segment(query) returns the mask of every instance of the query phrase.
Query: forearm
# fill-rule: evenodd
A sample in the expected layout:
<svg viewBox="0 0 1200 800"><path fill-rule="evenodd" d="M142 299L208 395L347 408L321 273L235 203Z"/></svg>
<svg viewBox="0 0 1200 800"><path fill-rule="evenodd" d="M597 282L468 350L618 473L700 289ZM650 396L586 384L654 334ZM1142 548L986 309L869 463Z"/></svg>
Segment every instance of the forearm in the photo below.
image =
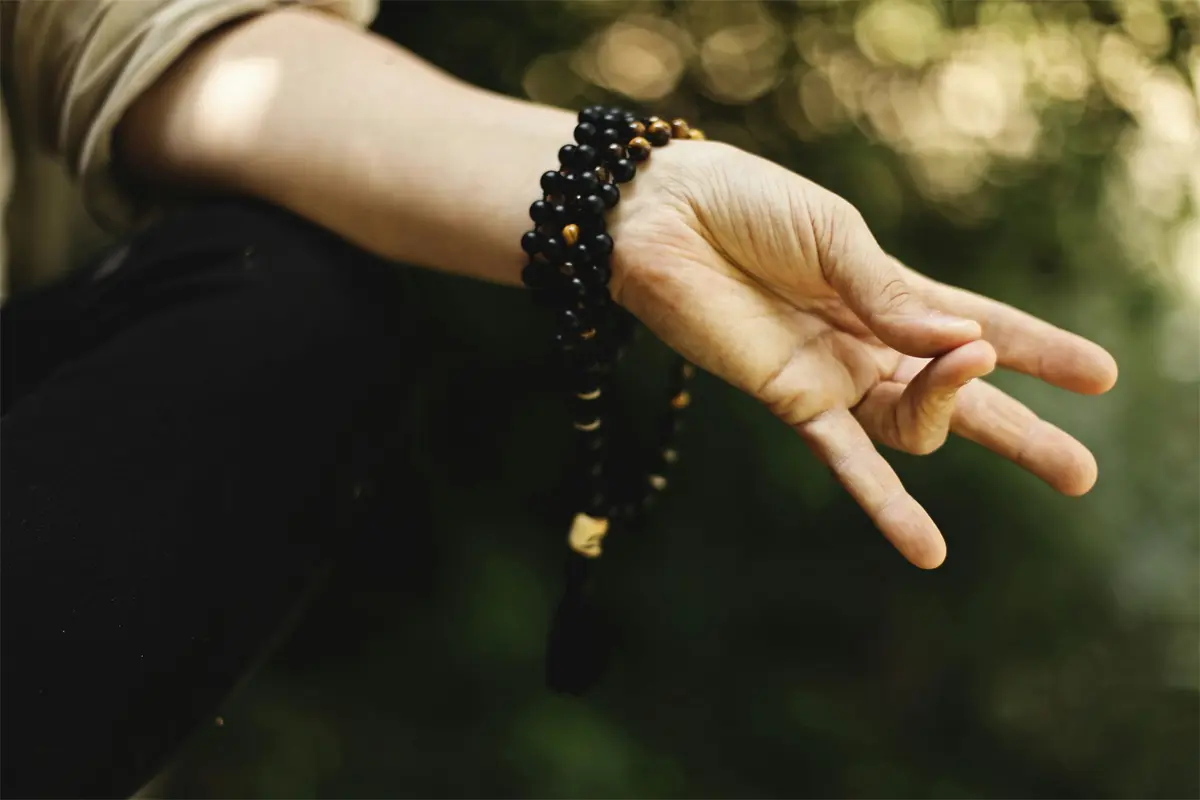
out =
<svg viewBox="0 0 1200 800"><path fill-rule="evenodd" d="M237 191L279 204L386 258L501 282L516 283L524 261L517 243L529 224L525 209L537 193L539 173L553 166L558 147L570 140L574 120L572 114L478 90L438 71L391 43L315 12L296 9L273 12L220 33L185 56L173 71L134 106L119 130L117 145L132 173L152 182Z"/></svg>

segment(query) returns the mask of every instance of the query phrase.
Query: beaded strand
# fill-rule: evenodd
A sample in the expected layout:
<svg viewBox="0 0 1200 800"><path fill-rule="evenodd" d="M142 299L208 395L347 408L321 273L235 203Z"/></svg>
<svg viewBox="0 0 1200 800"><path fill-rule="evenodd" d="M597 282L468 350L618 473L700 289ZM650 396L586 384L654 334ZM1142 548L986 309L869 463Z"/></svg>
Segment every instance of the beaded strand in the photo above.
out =
<svg viewBox="0 0 1200 800"><path fill-rule="evenodd" d="M582 496L567 539L573 552L590 559L598 557L611 522L629 522L653 505L658 494L666 489L672 466L679 460L675 439L682 426L682 414L692 400L687 385L696 368L680 358L674 367L658 447L639 496L619 499L605 471L604 407L611 377L634 331L636 320L613 302L609 290L613 241L607 231L605 213L620 203L620 185L630 182L655 148L665 147L674 139L704 139L704 134L681 119L640 118L621 109L593 106L580 111L574 133L575 144L563 145L558 154L560 168L541 175L542 198L531 205L529 213L535 227L522 236L521 247L531 258L522 272L522 280L533 292L535 301L556 311L553 338L567 381L567 399L585 462Z"/></svg>

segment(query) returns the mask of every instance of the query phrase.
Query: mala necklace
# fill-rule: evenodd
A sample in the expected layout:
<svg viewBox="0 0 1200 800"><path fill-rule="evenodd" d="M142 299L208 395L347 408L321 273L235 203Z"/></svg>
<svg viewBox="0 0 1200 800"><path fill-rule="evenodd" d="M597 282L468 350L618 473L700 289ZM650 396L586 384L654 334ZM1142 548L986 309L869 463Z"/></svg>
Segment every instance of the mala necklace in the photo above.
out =
<svg viewBox="0 0 1200 800"><path fill-rule="evenodd" d="M553 690L580 695L599 680L607 667L607 626L593 600L594 568L604 538L615 529L626 527L652 507L679 455L674 441L691 398L686 385L696 369L680 358L672 371L661 439L643 480L632 489L618 484L606 461L604 410L614 371L634 331L635 318L612 301L608 288L613 241L606 229L605 212L618 205L621 185L635 179L638 165L648 162L653 148L666 146L674 139L704 139L703 133L680 118L669 122L656 117L640 118L622 109L590 106L579 113L573 144L563 145L558 154L560 167L541 176L542 199L533 203L529 212L535 228L522 236L521 247L531 257L521 276L538 304L551 308L556 316L553 342L558 353L583 468L575 477L575 512L569 528L564 593L551 628L546 657L546 681Z"/></svg>

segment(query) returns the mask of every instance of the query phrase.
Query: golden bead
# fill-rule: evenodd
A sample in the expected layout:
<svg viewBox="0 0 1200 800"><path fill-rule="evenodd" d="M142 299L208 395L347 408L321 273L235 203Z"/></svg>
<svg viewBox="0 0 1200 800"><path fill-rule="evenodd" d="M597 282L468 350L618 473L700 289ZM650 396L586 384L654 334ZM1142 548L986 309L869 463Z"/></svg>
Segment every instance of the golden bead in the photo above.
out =
<svg viewBox="0 0 1200 800"><path fill-rule="evenodd" d="M647 126L652 125L657 122L664 121L660 117L656 116L649 116L645 121Z"/></svg>
<svg viewBox="0 0 1200 800"><path fill-rule="evenodd" d="M591 422L585 423L581 423L577 422L573 424L576 430L587 432L593 431L599 429L601 426L601 420L598 418Z"/></svg>
<svg viewBox="0 0 1200 800"><path fill-rule="evenodd" d="M646 131L646 126L640 121L634 122L635 137L643 137Z"/></svg>
<svg viewBox="0 0 1200 800"><path fill-rule="evenodd" d="M667 482L666 478L660 475L650 475L648 481L656 491L663 491L667 486Z"/></svg>
<svg viewBox="0 0 1200 800"><path fill-rule="evenodd" d="M689 130L688 138L692 140L705 140L706 137L703 131L699 129L694 128Z"/></svg>
<svg viewBox="0 0 1200 800"><path fill-rule="evenodd" d="M562 234L564 241L567 246L572 246L577 242L579 235L579 227L575 224L569 224L562 229Z"/></svg>
<svg viewBox="0 0 1200 800"><path fill-rule="evenodd" d="M686 120L678 118L671 121L672 134L674 138L679 139L689 138L690 128Z"/></svg>
<svg viewBox="0 0 1200 800"><path fill-rule="evenodd" d="M595 337L597 332L595 328L591 328L581 332L580 337L585 340L589 340Z"/></svg>
<svg viewBox="0 0 1200 800"><path fill-rule="evenodd" d="M684 409L690 405L690 394L686 390L680 392L671 399L670 404L675 410Z"/></svg>
<svg viewBox="0 0 1200 800"><path fill-rule="evenodd" d="M628 148L648 149L652 147L649 141L642 136L638 136L631 139L628 144Z"/></svg>
<svg viewBox="0 0 1200 800"><path fill-rule="evenodd" d="M582 400L591 400L598 399L601 395L601 389L597 388L597 389L584 393L578 393L577 397Z"/></svg>
<svg viewBox="0 0 1200 800"><path fill-rule="evenodd" d="M650 124L647 129L647 133L664 133L669 136L672 130L670 124L663 120L659 119Z"/></svg>
<svg viewBox="0 0 1200 800"><path fill-rule="evenodd" d="M607 519L593 517L580 513L574 517L568 536L569 545L576 552L588 558L595 558L601 556L601 544L608 531L609 523Z"/></svg>

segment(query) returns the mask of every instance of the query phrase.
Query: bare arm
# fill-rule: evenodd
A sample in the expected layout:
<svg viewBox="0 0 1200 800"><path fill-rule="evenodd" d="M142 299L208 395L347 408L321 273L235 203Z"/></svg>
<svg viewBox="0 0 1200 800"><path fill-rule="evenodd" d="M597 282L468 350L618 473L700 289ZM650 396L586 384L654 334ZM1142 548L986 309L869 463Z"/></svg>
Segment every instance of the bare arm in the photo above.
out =
<svg viewBox="0 0 1200 800"><path fill-rule="evenodd" d="M508 98L470 86L436 69L388 41L319 12L295 8L275 11L231 27L193 49L131 109L118 131L117 147L133 174L155 181L238 191L281 205L384 257L499 282L516 283L525 260L516 242L530 225L525 211L538 194L537 176L554 166L558 147L570 141L575 119L570 113Z"/></svg>

